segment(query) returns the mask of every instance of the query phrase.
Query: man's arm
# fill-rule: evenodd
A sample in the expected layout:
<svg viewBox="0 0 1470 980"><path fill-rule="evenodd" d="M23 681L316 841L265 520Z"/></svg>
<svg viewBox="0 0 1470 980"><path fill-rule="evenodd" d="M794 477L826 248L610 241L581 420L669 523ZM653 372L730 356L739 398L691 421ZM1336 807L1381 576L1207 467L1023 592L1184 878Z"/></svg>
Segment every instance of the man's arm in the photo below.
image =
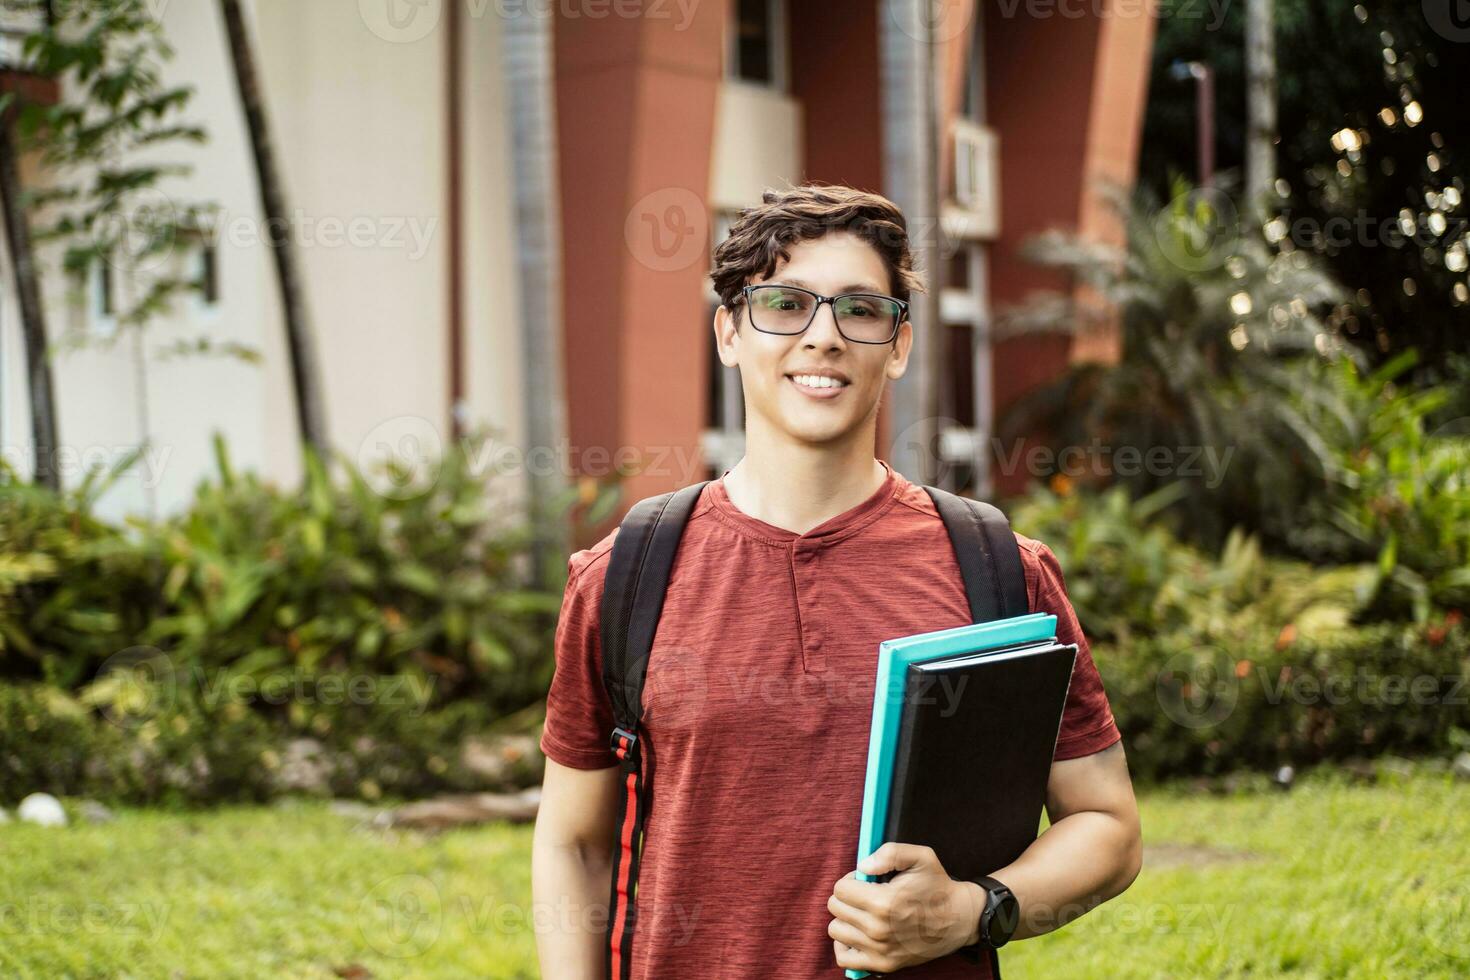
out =
<svg viewBox="0 0 1470 980"><path fill-rule="evenodd" d="M1141 835L1138 814L1121 741L1086 757L1053 762L1048 783L1047 810L1052 825L1015 861L991 874L1011 889L1020 903L1021 917L1014 939L1048 933L1129 887L1141 868ZM828 928L838 966L887 973L945 955L979 940L978 922L986 895L977 883L950 879L931 847L889 842L861 862L858 869L867 875L900 872L888 883L858 881L852 872L836 883L827 907L834 917Z"/></svg>
<svg viewBox="0 0 1470 980"><path fill-rule="evenodd" d="M570 768L547 758L541 800L534 833L532 853L533 923L536 932L541 975L572 980L601 980L604 969L604 949L607 931L607 908L613 869L620 769L616 766L593 770Z"/></svg>
<svg viewBox="0 0 1470 980"><path fill-rule="evenodd" d="M1121 740L1103 750L1087 756L1054 762L1050 773L1046 803L1050 826L1017 860L990 875L1009 887L1020 902L1021 920L1013 938L1022 939L1050 932L1127 889L1142 869L1141 825ZM978 884L966 882L977 917L985 895ZM967 941L979 939L976 930Z"/></svg>

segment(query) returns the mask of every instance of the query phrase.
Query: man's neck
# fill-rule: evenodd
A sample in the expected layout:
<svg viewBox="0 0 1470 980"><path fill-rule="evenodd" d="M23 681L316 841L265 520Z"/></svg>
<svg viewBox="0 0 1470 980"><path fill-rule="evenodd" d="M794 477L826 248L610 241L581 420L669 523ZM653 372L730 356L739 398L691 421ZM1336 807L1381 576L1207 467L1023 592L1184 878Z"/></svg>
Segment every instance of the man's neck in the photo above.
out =
<svg viewBox="0 0 1470 980"><path fill-rule="evenodd" d="M723 479L725 491L735 508L768 524L802 534L865 501L880 488L887 474L872 452L873 438L870 432L865 441L856 438L847 444L818 447L757 439L747 441L747 452Z"/></svg>

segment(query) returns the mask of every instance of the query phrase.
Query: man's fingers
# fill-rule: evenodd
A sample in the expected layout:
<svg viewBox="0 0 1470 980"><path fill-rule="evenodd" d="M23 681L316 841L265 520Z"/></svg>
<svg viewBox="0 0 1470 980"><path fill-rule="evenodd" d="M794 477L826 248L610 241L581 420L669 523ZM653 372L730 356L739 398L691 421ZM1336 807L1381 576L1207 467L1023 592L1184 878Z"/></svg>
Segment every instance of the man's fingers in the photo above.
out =
<svg viewBox="0 0 1470 980"><path fill-rule="evenodd" d="M828 926L828 935L834 940L846 946L856 949L871 951L871 940L862 930L841 919L833 919Z"/></svg>
<svg viewBox="0 0 1470 980"><path fill-rule="evenodd" d="M829 898L827 905L829 912L836 918L849 924L871 939L879 941L886 941L889 931L884 921L878 916L867 910L858 908L846 902L836 894Z"/></svg>
<svg viewBox="0 0 1470 980"><path fill-rule="evenodd" d="M838 966L844 969L853 969L864 970L876 974L883 974L889 971L890 965L887 961L874 952L860 948L851 948L840 941L834 940L834 956Z"/></svg>
<svg viewBox="0 0 1470 980"><path fill-rule="evenodd" d="M933 850L927 846L893 842L889 842L884 844L873 853L859 863L858 870L869 875L879 875L892 871L903 871L935 858Z"/></svg>
<svg viewBox="0 0 1470 980"><path fill-rule="evenodd" d="M885 898L884 889L889 887L884 883L859 881L851 874L835 883L833 895L851 907L874 913L880 909Z"/></svg>

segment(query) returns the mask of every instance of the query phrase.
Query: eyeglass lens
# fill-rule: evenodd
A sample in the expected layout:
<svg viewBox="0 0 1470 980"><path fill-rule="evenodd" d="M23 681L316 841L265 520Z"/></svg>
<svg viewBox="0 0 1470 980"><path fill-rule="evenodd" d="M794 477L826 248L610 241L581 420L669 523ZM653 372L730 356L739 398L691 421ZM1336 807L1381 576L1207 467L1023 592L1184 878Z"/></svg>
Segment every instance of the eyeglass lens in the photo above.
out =
<svg viewBox="0 0 1470 980"><path fill-rule="evenodd" d="M752 325L758 330L781 334L794 334L803 332L814 317L817 297L807 291L781 286L762 286L751 289L749 294ZM833 306L839 330L848 339L863 342L885 342L890 339L898 322L901 307L895 300L875 295L849 294L834 298Z"/></svg>

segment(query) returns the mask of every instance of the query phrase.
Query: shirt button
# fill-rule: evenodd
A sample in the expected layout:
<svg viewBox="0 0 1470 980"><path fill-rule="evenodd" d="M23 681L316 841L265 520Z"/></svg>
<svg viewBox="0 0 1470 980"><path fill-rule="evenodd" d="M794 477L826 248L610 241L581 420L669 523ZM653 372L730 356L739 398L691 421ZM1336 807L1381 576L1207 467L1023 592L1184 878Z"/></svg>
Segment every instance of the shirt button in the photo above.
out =
<svg viewBox="0 0 1470 980"><path fill-rule="evenodd" d="M820 649L823 644L822 636L819 634L814 634L809 638L808 646L813 649Z"/></svg>

